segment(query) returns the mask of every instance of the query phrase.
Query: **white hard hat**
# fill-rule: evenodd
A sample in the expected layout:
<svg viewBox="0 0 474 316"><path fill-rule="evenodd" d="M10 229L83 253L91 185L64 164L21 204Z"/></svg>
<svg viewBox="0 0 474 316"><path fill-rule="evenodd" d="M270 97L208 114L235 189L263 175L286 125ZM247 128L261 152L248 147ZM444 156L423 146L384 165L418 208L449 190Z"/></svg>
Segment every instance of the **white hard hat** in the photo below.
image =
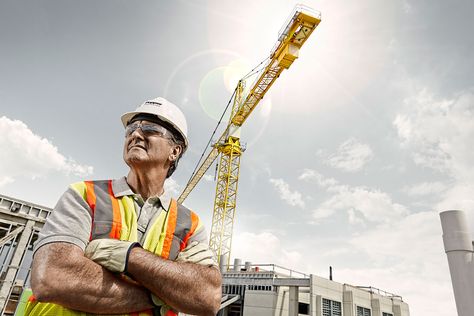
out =
<svg viewBox="0 0 474 316"><path fill-rule="evenodd" d="M159 119L169 123L174 127L176 131L180 133L185 142L185 146L188 147L187 130L187 125L185 117L183 113L176 105L161 97L159 97L154 99L146 101L138 107L135 111L131 112L124 113L121 117L122 122L125 128L129 122L135 115L140 114L149 114L156 115Z"/></svg>

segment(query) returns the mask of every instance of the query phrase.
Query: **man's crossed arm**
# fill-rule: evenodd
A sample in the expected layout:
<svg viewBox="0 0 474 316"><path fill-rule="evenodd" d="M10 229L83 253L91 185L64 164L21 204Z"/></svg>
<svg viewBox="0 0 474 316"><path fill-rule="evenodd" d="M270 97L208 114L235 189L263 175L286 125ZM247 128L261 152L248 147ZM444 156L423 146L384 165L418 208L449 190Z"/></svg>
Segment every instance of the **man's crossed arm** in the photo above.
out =
<svg viewBox="0 0 474 316"><path fill-rule="evenodd" d="M112 273L84 256L83 249L73 244L61 242L47 244L39 248L35 254L32 267L31 285L33 293L38 301L58 304L68 308L90 313L105 314L116 314L151 309L153 306L146 288L138 284L127 281L119 275Z"/></svg>
<svg viewBox="0 0 474 316"><path fill-rule="evenodd" d="M150 291L176 310L197 315L215 315L219 307L221 294L221 276L217 268L186 262L175 262L164 259L141 248L133 248L127 255L127 271L138 283L129 281L85 257L81 248L72 244L64 243L52 243L42 246L35 255L32 273L32 284L33 292L39 301L52 302L69 308L91 313L128 313L153 308L150 298Z"/></svg>

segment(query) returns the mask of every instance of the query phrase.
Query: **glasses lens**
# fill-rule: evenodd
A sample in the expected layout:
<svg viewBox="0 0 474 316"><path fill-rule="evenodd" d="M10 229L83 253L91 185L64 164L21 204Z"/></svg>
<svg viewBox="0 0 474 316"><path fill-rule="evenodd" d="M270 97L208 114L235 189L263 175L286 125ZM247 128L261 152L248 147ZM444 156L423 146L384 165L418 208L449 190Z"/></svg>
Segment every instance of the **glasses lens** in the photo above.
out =
<svg viewBox="0 0 474 316"><path fill-rule="evenodd" d="M145 135L157 135L163 137L166 133L166 129L161 126L157 125L153 125L147 124L141 126L141 129Z"/></svg>
<svg viewBox="0 0 474 316"><path fill-rule="evenodd" d="M133 132L139 128L140 128L145 136L156 135L162 137L164 137L167 133L167 129L159 125L153 124L148 124L132 123L127 126L125 131L125 135L126 137L130 136Z"/></svg>
<svg viewBox="0 0 474 316"><path fill-rule="evenodd" d="M137 123L135 123L127 125L126 129L125 130L125 137L127 137L132 134L135 130L139 128L141 126Z"/></svg>

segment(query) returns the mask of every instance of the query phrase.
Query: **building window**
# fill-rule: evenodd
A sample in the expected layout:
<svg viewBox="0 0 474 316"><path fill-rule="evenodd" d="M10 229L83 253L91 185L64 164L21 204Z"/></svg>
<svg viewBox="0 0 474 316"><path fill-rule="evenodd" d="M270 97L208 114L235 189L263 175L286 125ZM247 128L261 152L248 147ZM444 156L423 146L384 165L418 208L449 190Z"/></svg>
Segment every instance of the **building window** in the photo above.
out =
<svg viewBox="0 0 474 316"><path fill-rule="evenodd" d="M299 302L298 305L298 314L309 315L309 304L305 303L303 303Z"/></svg>
<svg viewBox="0 0 474 316"><path fill-rule="evenodd" d="M370 309L358 306L357 307L357 316L371 316L371 311Z"/></svg>
<svg viewBox="0 0 474 316"><path fill-rule="evenodd" d="M393 316L393 314L384 312L383 311L382 316Z"/></svg>
<svg viewBox="0 0 474 316"><path fill-rule="evenodd" d="M341 311L341 303L339 302L323 298L322 301L322 315L325 316L340 316L342 315Z"/></svg>

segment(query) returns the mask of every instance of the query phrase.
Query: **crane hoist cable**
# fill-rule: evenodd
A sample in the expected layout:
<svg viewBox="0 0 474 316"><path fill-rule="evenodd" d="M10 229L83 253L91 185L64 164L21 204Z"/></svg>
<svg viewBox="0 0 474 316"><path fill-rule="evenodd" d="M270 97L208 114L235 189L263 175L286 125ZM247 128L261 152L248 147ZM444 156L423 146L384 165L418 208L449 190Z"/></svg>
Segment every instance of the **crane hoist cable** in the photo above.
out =
<svg viewBox="0 0 474 316"><path fill-rule="evenodd" d="M229 107L232 102L232 101L235 96L237 90L237 86L233 92L223 112L220 117L218 122L214 130L201 155L199 160L196 165L187 183L188 185L191 180L195 174L196 171L200 165L201 162L212 141L212 140L218 129L224 117L227 112ZM270 59L270 56L269 56L261 62L255 67L242 77L239 81L243 81L252 76L259 73L264 70L264 67L260 69L257 70L258 66L259 67Z"/></svg>
<svg viewBox="0 0 474 316"><path fill-rule="evenodd" d="M269 56L266 58L255 67L251 70L243 77L242 77L241 81L246 79L251 76L257 73L262 71L265 68L259 69L261 70L255 71L255 70L270 59L271 56Z"/></svg>
<svg viewBox="0 0 474 316"><path fill-rule="evenodd" d="M234 96L236 92L237 88L235 88L233 93L231 97L228 102L228 103L223 112L213 132L201 155L201 156L194 169L187 183L189 184L189 183L195 174L195 173L199 166L212 140L218 128L221 123L224 116L227 111L229 106L231 103Z"/></svg>

